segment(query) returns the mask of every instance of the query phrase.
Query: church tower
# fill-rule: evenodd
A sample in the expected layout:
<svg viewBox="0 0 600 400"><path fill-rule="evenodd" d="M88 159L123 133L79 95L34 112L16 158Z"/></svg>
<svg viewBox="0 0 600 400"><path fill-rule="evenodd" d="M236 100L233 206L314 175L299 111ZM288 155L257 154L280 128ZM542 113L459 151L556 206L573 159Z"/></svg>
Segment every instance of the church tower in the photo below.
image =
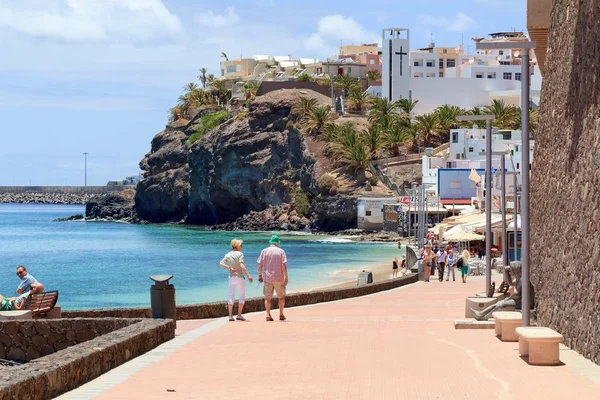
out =
<svg viewBox="0 0 600 400"><path fill-rule="evenodd" d="M410 49L409 30L404 28L388 28L383 30L382 37L382 97L387 98L394 101L405 98L409 98L409 88L410 66L409 59Z"/></svg>

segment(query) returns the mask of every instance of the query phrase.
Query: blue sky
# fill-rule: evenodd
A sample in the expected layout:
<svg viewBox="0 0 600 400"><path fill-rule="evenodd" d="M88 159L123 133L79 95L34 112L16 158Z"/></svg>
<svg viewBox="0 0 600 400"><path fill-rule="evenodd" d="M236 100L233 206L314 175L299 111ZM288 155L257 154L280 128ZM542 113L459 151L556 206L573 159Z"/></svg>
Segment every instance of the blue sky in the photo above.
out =
<svg viewBox="0 0 600 400"><path fill-rule="evenodd" d="M241 1L185 0L0 0L0 185L83 185L84 173L83 152L88 152L88 185L103 185L107 181L138 173L138 163L149 149L151 138L165 126L168 110L176 101L183 85L197 76L199 68L205 66L217 76L222 50L232 58L264 54L325 58L334 54L340 43L347 44L379 40L381 28L408 27L411 31L411 48L426 46L432 34L436 44L441 46L472 45L471 37L485 35L491 32L525 28L526 0L427 0L331 1L247 0Z"/></svg>

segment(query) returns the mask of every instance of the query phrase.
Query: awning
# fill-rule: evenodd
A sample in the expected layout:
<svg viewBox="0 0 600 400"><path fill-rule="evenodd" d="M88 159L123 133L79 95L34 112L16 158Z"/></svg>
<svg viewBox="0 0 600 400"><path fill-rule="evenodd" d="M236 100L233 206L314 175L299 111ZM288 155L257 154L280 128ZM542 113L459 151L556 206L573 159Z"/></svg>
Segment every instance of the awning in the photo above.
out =
<svg viewBox="0 0 600 400"><path fill-rule="evenodd" d="M457 205L447 204L443 206L448 210L453 211L461 211L469 209L473 207L470 205Z"/></svg>

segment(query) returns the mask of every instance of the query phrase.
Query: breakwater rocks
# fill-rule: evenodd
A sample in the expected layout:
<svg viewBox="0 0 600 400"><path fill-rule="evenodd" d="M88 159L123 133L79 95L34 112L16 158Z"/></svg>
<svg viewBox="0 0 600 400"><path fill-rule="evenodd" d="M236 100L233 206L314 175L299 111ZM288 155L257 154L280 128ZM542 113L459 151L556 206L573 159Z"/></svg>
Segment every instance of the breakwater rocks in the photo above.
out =
<svg viewBox="0 0 600 400"><path fill-rule="evenodd" d="M272 207L260 212L253 211L239 218L235 221L230 223L215 225L211 227L214 230L237 231L237 230L246 231L309 231L311 221L296 210L292 205L285 204L280 206Z"/></svg>
<svg viewBox="0 0 600 400"><path fill-rule="evenodd" d="M102 197L102 195L86 193L47 193L26 192L22 193L0 193L0 203L34 204L55 204L78 205L83 205L92 200Z"/></svg>

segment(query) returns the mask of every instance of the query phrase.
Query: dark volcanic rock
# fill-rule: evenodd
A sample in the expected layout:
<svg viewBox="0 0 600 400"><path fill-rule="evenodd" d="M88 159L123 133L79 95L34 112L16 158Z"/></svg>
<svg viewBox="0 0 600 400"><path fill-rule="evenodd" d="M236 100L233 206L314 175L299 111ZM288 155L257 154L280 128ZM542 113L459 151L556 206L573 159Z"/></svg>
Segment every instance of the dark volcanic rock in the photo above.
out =
<svg viewBox="0 0 600 400"><path fill-rule="evenodd" d="M253 211L239 218L233 222L213 226L212 230L218 230L235 231L239 230L246 231L310 231L310 220L295 210L292 205L284 204L283 205L270 207L265 210L259 212Z"/></svg>
<svg viewBox="0 0 600 400"><path fill-rule="evenodd" d="M81 214L78 214L74 215L67 217L58 218L53 221L57 222L62 222L69 221L80 220L84 219L84 216Z"/></svg>
<svg viewBox="0 0 600 400"><path fill-rule="evenodd" d="M356 228L357 222L357 201L355 197L342 195L326 197L320 196L316 198L311 207L311 211L312 229L328 232L341 231Z"/></svg>
<svg viewBox="0 0 600 400"><path fill-rule="evenodd" d="M86 219L116 220L135 223L140 222L138 215L137 217L134 199L135 191L132 189L106 195L105 197L93 200L86 204Z"/></svg>
<svg viewBox="0 0 600 400"><path fill-rule="evenodd" d="M305 192L311 184L314 160L305 153L305 148L300 132L288 127L291 109L297 98L296 96L280 97L275 101L268 98L259 98L252 104L248 118L238 119L231 119L203 137L193 145L189 156L190 164L190 189L188 222L199 224L211 224L235 221L238 218L253 211L259 211L291 201L290 193L298 183Z"/></svg>
<svg viewBox="0 0 600 400"><path fill-rule="evenodd" d="M194 116L190 121L184 120L169 123L166 128L155 136L151 143L151 150L140 163L140 167L144 172L144 178L138 185L135 199L137 214L144 220L151 222L182 222L186 220L188 214L189 190L188 137L195 132L199 119L207 114L214 112L215 108L204 108L197 110Z"/></svg>

